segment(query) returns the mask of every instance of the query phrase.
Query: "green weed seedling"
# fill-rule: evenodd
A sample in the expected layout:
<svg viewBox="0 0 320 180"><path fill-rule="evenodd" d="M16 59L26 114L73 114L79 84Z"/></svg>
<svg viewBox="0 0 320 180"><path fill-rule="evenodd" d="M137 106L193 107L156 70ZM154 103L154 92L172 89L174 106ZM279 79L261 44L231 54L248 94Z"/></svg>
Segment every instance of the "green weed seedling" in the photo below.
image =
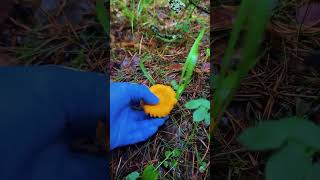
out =
<svg viewBox="0 0 320 180"><path fill-rule="evenodd" d="M97 17L100 23L103 27L104 30L106 34L109 34L110 28L110 23L109 19L107 15L107 9L104 4L104 0L96 0L96 9Z"/></svg>
<svg viewBox="0 0 320 180"><path fill-rule="evenodd" d="M158 180L159 172L157 169L158 168L156 168L151 164L152 165L148 165L144 170L142 176L142 180Z"/></svg>
<svg viewBox="0 0 320 180"><path fill-rule="evenodd" d="M206 99L200 98L201 99L192 100L188 101L185 105L185 108L188 109L194 110L193 115L193 121L195 122L199 122L203 121L207 124L205 125L210 125L210 101Z"/></svg>
<svg viewBox="0 0 320 180"><path fill-rule="evenodd" d="M205 172L207 165L207 164L205 161L201 161L200 163L199 172L201 173Z"/></svg>
<svg viewBox="0 0 320 180"><path fill-rule="evenodd" d="M171 83L171 84L176 91L177 93L177 95L176 96L179 101L181 95L191 81L193 72L196 66L198 58L198 52L199 44L204 34L205 30L206 29L202 29L199 34L190 50L185 63L184 64L182 71L182 73L180 78L179 85L174 79Z"/></svg>
<svg viewBox="0 0 320 180"><path fill-rule="evenodd" d="M206 59L209 59L210 57L210 48L206 48Z"/></svg>
<svg viewBox="0 0 320 180"><path fill-rule="evenodd" d="M124 178L126 179L124 180L134 180L138 179L138 178L140 175L140 173L136 171L135 171L133 172L132 172Z"/></svg>
<svg viewBox="0 0 320 180"><path fill-rule="evenodd" d="M142 180L158 180L159 173L151 163L150 165L149 165L145 168L141 177ZM133 172L132 172L125 177L126 180L135 180L139 178L140 177L140 173L136 171L135 171Z"/></svg>
<svg viewBox="0 0 320 180"><path fill-rule="evenodd" d="M214 129L214 124L218 124L221 118L223 113L227 107L239 86L241 81L254 66L257 61L256 54L259 48L259 45L264 34L265 28L270 16L273 2L268 0L262 0L258 2L254 0L243 0L241 3L236 20L233 27L226 51L222 60L222 65L221 70L218 75L212 76L211 85L214 90L213 101L215 104L212 109L212 113L211 114L216 123L211 123L210 129ZM237 43L240 36L240 33L245 26L247 30L244 39L243 50L241 53L241 60L234 71L231 68L230 61L235 52ZM209 135L213 136L213 132Z"/></svg>
<svg viewBox="0 0 320 180"><path fill-rule="evenodd" d="M151 164L146 167L143 172L142 176L142 180L157 180L159 175L159 171L158 170L161 165L162 165L167 168L169 167L173 169L178 165L178 160L177 160L181 154L181 152L178 148L175 149L171 151L166 151L165 154L165 159L161 162L159 163L157 167L153 167L155 166ZM135 171L126 176L126 180L135 180L140 176L139 172Z"/></svg>
<svg viewBox="0 0 320 180"><path fill-rule="evenodd" d="M131 5L127 4L127 1L122 1L122 0L120 1L115 1L113 2L118 3L117 6L118 4L121 8L121 11L130 22L131 27L132 35L134 35L134 25L137 20L141 17L142 13L146 7L150 5L153 1L154 0L139 0L138 4L136 6L135 0L131 0Z"/></svg>
<svg viewBox="0 0 320 180"><path fill-rule="evenodd" d="M176 29L181 29L183 32L188 33L190 32L189 23L190 25L190 20L186 20L185 22L178 22L176 26Z"/></svg>
<svg viewBox="0 0 320 180"><path fill-rule="evenodd" d="M183 67L182 72L180 79L179 84L174 80L170 82L173 88L176 92L176 97L179 101L181 95L184 91L185 89L191 81L193 72L196 66L198 58L198 50L200 42L205 32L205 29L202 29L199 34L191 48ZM145 56L141 62L140 60L140 67L145 77L154 85L155 83L154 79L152 78L145 68L143 63L146 60Z"/></svg>
<svg viewBox="0 0 320 180"><path fill-rule="evenodd" d="M274 152L268 160L265 169L266 180L282 180L286 179L295 180L320 180L320 163L318 162L313 163L313 158L315 154L320 152L320 127L306 119L297 117L289 117L291 118L286 118L276 121L265 121L255 127L248 128L239 136L239 141L250 150L259 151L273 150Z"/></svg>
<svg viewBox="0 0 320 180"><path fill-rule="evenodd" d="M180 156L181 152L179 149L175 149L172 151L165 151L165 160L163 162L164 167L168 168L169 167L175 169L178 164L178 162L177 158Z"/></svg>
<svg viewBox="0 0 320 180"><path fill-rule="evenodd" d="M144 65L145 60L146 60L150 57L148 56L142 56L142 57L139 63L140 68L142 71L144 75L149 81L152 85L155 85L156 83L155 81L150 75L147 71Z"/></svg>
<svg viewBox="0 0 320 180"><path fill-rule="evenodd" d="M199 165L199 170L197 170L201 173L205 172L205 171L207 168L207 162L203 161L200 157L197 151L196 152L197 161Z"/></svg>

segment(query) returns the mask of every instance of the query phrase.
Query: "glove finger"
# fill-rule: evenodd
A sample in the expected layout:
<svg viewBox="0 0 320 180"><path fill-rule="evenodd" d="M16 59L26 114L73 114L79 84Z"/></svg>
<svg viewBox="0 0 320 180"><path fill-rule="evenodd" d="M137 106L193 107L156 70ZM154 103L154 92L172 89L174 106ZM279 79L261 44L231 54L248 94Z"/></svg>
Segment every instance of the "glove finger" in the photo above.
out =
<svg viewBox="0 0 320 180"><path fill-rule="evenodd" d="M137 121L142 121L147 119L150 118L144 111L134 110L132 110L130 114L130 119Z"/></svg>
<svg viewBox="0 0 320 180"><path fill-rule="evenodd" d="M147 86L140 84L127 83L128 95L130 96L130 100L136 103L139 103L140 100L143 100L145 103L150 104L156 104L159 102L159 98L151 92Z"/></svg>
<svg viewBox="0 0 320 180"><path fill-rule="evenodd" d="M133 131L132 131L131 135L132 134L128 139L128 141L127 145L132 144L133 144L145 141L153 135L155 134L158 129L158 127L154 126L138 126L138 128Z"/></svg>
<svg viewBox="0 0 320 180"><path fill-rule="evenodd" d="M159 127L163 125L165 121L170 117L168 116L167 116L163 118L154 118L145 120L148 122L151 122L153 126Z"/></svg>
<svg viewBox="0 0 320 180"><path fill-rule="evenodd" d="M130 144L141 142L146 140L150 137L155 134L160 126L164 124L165 120L165 118L157 118L153 119L150 119L142 121L136 123L136 128L131 132L132 136L130 136L129 140Z"/></svg>
<svg viewBox="0 0 320 180"><path fill-rule="evenodd" d="M157 126L161 126L164 122L161 121L164 120L164 121L168 119L169 117L170 116L166 116L162 118L153 118L148 115L143 111L139 111L133 110L134 113L131 114L131 117L135 119L137 121L150 121L154 123L156 124L154 125L160 124Z"/></svg>

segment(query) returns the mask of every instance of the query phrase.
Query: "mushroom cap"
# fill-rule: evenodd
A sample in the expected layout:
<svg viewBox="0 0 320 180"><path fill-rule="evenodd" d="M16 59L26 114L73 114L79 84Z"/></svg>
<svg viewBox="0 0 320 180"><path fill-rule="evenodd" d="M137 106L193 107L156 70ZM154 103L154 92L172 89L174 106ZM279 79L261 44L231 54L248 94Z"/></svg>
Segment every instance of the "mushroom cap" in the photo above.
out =
<svg viewBox="0 0 320 180"><path fill-rule="evenodd" d="M143 107L144 110L146 114L148 114L152 117L159 117L159 118L167 116L171 111L176 103L177 103L176 94L174 90L169 86L164 85L160 84L157 84L150 87L150 91L156 95L159 99L159 103L155 105L145 104Z"/></svg>

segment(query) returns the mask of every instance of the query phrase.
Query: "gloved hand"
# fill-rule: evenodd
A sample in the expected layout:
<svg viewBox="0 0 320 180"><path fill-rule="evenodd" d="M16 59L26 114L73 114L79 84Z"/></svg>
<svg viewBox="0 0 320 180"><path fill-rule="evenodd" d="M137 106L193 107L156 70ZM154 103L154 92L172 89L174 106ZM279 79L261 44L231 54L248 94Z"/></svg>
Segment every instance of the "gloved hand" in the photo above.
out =
<svg viewBox="0 0 320 180"><path fill-rule="evenodd" d="M148 116L142 111L136 110L131 107L139 105L140 101L141 100L148 104L157 104L159 100L149 89L148 87L140 84L126 83L111 83L110 92L110 148L113 149L117 147L133 144L144 141L154 134L155 134L158 129L165 121L169 117L161 118L152 118Z"/></svg>
<svg viewBox="0 0 320 180"><path fill-rule="evenodd" d="M107 159L100 157L95 157L83 154L71 152L68 147L69 140L79 136L95 135L95 131L98 120L102 120L106 121L107 117L108 79L104 76L99 74L86 72L76 71L64 68L54 67L0 67L0 161L0 180L69 180L73 179L78 180L104 180L108 179L107 169L108 165Z"/></svg>

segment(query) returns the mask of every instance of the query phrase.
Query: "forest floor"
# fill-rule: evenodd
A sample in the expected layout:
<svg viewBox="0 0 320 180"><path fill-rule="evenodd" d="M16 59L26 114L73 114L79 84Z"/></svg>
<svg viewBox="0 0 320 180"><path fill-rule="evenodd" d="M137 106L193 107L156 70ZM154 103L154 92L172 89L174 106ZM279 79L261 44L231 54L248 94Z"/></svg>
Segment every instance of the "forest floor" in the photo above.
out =
<svg viewBox="0 0 320 180"><path fill-rule="evenodd" d="M111 46L111 54L109 53L108 38L96 18L95 1L86 0L54 1L50 0L18 1L3 0L0 4L0 65L31 65L58 64L83 70L105 73L110 72L112 81L141 83L148 86L152 85L141 70L139 64L142 60L147 70L156 82L169 85L172 80L179 81L182 68L192 45L202 27L207 28L199 47L199 57L192 80L182 95L163 127L159 129L158 133L145 142L113 150L110 166L114 179L123 179L132 172L142 173L147 165L152 164L158 168L161 179L209 179L209 166L212 165L214 179L247 180L264 179L264 170L268 153L247 151L237 140L238 135L246 129L264 120L271 120L295 115L306 116L316 123L320 123L319 91L320 87L320 55L316 51L320 49L320 25L319 16L313 15L320 11L319 5L310 4L310 15L304 15L301 5L305 5L308 1L279 0L273 12L258 56L259 61L242 83L239 90L225 113L212 141L214 148L209 150L209 127L203 122L197 123L193 122L193 112L183 107L187 102L199 98L211 99L209 79L210 71L215 74L219 70L239 4L239 0L226 0L214 1L211 5L211 18L204 7L209 8L209 1L205 0L198 4L186 6L179 14L170 9L167 0L149 1L140 13L138 9L138 1L134 1L114 0L110 1L111 22L110 36ZM232 57L235 63L240 59L241 44L239 44L239 52ZM178 155L166 159L166 153L179 151ZM100 150L92 147L87 150L95 154ZM213 54L209 55L208 50L211 44ZM167 40L177 35L183 38ZM166 41L158 37L165 34ZM153 31L152 24L159 31ZM211 38L209 28L211 27Z"/></svg>
<svg viewBox="0 0 320 180"><path fill-rule="evenodd" d="M315 14L319 11L319 5L310 3L308 13L301 7L308 4L307 1L302 1L280 0L276 5L272 13L271 21L268 24L266 34L263 41L261 50L258 55L259 61L246 78L242 82L239 90L224 115L221 124L215 133L211 158L212 167L214 175L214 179L251 180L264 179L265 172L264 169L269 153L259 152L250 152L239 143L237 138L239 134L247 128L255 125L264 120L270 121L286 117L297 116L303 116L307 117L316 123L320 123L319 99L320 79L320 55L316 52L320 47L320 33L319 15ZM210 25L214 35L210 38L214 48L213 61L215 69L219 69L221 60L227 46L229 34L232 28L232 24L239 6L239 2L233 1L217 1L211 10L213 14L213 24ZM239 52L233 56L233 61L236 63L240 58L241 44L239 44Z"/></svg>
<svg viewBox="0 0 320 180"><path fill-rule="evenodd" d="M146 142L118 149L112 153L112 163L111 168L115 178L122 178L134 171L142 173L144 168L149 164L154 164L154 166L159 166L160 179L209 179L209 150L208 131L209 127L204 123L194 123L191 111L184 108L184 104L190 100L200 98L210 99L210 91L209 80L210 66L208 53L209 43L209 25L210 15L198 9L191 5L187 6L179 14L169 9L168 1L163 0L151 2L145 8L138 17L136 6L132 6L130 1L119 0L121 1L111 1L111 65L112 81L131 82L144 84L150 87L152 85L144 75L139 66L140 61L143 61L148 72L157 84L164 84L169 85L172 80L179 82L180 75L185 61L191 48L197 36L202 28L206 28L205 34L199 46L199 55L197 65L191 82L180 98L176 107L174 108L164 126L159 129L158 133ZM183 37L179 39L167 41L156 37L160 34L165 34L168 39L174 35ZM166 153L179 150L179 155L166 159ZM204 1L201 6L209 8L209 1ZM153 31L152 26L156 27L159 31Z"/></svg>

